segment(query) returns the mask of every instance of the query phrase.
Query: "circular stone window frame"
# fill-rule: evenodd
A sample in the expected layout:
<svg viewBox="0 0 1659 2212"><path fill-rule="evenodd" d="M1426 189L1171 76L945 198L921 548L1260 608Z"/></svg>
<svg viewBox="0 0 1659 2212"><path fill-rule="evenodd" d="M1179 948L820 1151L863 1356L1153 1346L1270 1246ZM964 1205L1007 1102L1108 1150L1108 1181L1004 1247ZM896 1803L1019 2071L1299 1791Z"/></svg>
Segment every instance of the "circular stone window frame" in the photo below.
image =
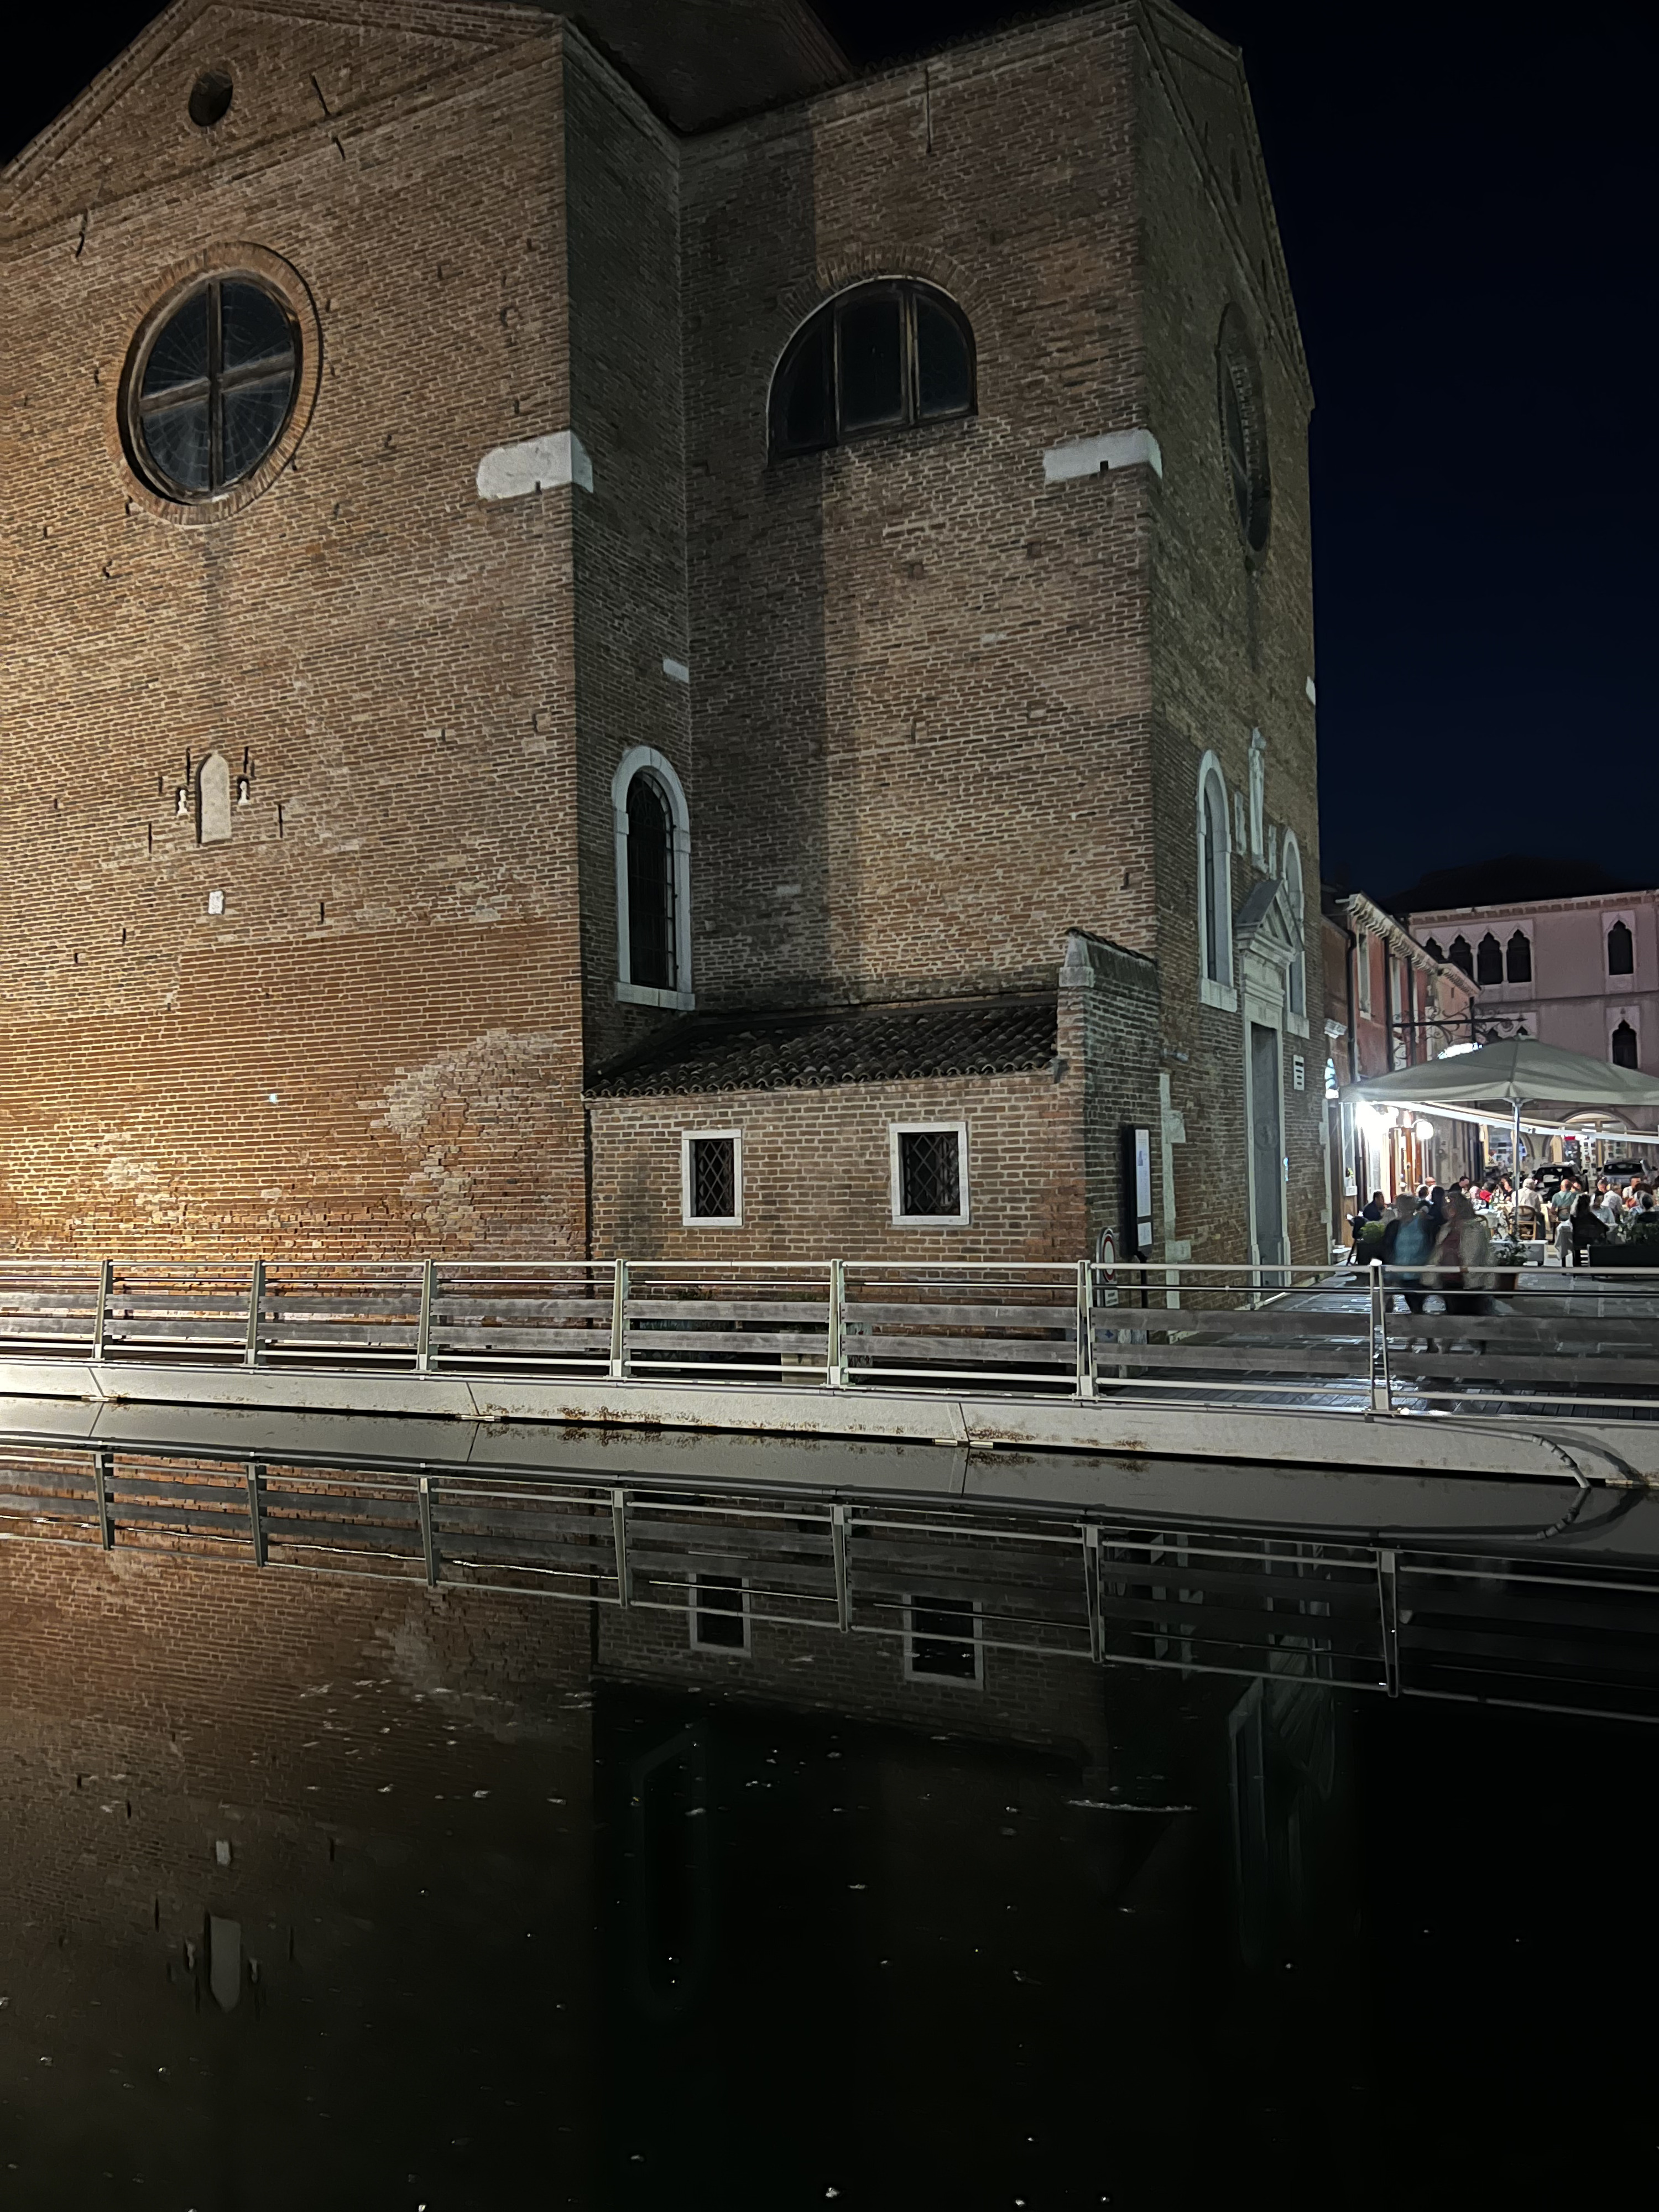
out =
<svg viewBox="0 0 1659 2212"><path fill-rule="evenodd" d="M1265 555L1272 529L1272 474L1269 459L1264 383L1258 351L1242 313L1230 302L1222 316L1216 343L1218 423L1229 502L1237 532L1252 563ZM1245 444L1244 471L1248 484L1248 506L1241 500L1227 422L1227 398L1231 391Z"/></svg>
<svg viewBox="0 0 1659 2212"><path fill-rule="evenodd" d="M244 241L208 247L161 273L127 346L106 428L110 451L127 480L128 505L179 527L204 527L240 513L258 498L286 471L310 423L322 379L322 330L312 291L293 265L267 249ZM208 277L232 278L249 275L274 292L291 315L300 335L294 393L282 434L256 469L217 495L193 500L173 497L155 489L140 462L134 403L140 373L155 335L193 288Z"/></svg>

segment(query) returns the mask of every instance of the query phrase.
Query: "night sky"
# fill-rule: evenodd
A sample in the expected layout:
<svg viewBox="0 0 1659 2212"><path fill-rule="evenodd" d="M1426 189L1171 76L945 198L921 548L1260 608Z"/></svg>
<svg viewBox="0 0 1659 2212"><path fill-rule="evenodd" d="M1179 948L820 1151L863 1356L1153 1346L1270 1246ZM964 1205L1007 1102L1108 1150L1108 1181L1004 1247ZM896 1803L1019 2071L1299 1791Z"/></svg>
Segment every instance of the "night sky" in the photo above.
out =
<svg viewBox="0 0 1659 2212"><path fill-rule="evenodd" d="M1324 872L1385 896L1425 872L1519 851L1589 861L1638 883L1659 882L1659 771L1650 675L1659 629L1654 541L1659 510L1654 247L1659 228L1651 104L1659 69L1659 9L1626 0L1579 12L1457 3L1382 9L1330 0L1198 0L1189 12L1244 50L1316 392L1313 453ZM158 9L145 0L68 10L27 66L9 38L0 104L0 158L10 158ZM1010 9L980 0L826 0L820 10L856 60L894 58L1009 19Z"/></svg>

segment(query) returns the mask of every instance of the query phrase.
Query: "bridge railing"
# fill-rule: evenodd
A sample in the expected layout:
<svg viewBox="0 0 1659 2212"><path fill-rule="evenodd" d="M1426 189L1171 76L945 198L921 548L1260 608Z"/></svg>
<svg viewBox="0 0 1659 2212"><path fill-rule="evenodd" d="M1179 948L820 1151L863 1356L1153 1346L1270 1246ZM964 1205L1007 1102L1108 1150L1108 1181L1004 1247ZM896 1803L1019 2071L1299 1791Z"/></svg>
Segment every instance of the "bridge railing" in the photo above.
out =
<svg viewBox="0 0 1659 2212"><path fill-rule="evenodd" d="M601 1647L626 1651L635 1633L733 1656L761 1646L805 1661L853 1637L880 1642L907 1676L986 1680L986 1668L1023 1656L1261 1678L1275 1684L1504 1702L1659 1720L1659 1577L1650 1559L1545 1551L1549 1528L1495 1529L1484 1544L1459 1531L1382 1542L1340 1530L1297 1534L1273 1525L1149 1525L1137 1516L864 1496L846 1500L821 1487L717 1493L635 1481L613 1486L571 1472L353 1466L0 1438L0 1540L253 1570L580 1603L599 1609Z"/></svg>
<svg viewBox="0 0 1659 2212"><path fill-rule="evenodd" d="M325 1368L856 1391L943 1391L1387 1413L1454 1408L1540 1417L1565 1407L1612 1419L1659 1418L1659 1267L1519 1271L1473 1285L1431 1267L1396 1280L1375 1264L1366 1272L1218 1263L907 1262L833 1259L819 1262L630 1261L308 1262L0 1261L0 1360L90 1359L95 1362Z"/></svg>

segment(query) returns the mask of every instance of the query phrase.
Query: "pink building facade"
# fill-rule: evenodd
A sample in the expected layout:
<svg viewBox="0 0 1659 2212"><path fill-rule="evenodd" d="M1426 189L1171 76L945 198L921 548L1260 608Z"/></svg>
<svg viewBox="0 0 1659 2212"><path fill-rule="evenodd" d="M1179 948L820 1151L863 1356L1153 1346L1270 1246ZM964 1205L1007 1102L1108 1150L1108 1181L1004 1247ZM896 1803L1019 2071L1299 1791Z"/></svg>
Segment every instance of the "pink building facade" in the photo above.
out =
<svg viewBox="0 0 1659 2212"><path fill-rule="evenodd" d="M1413 912L1407 917L1407 927L1428 951L1472 976L1479 993L1482 1040L1525 1033L1549 1045L1650 1073L1659 1072L1659 890L1649 890L1554 900Z"/></svg>

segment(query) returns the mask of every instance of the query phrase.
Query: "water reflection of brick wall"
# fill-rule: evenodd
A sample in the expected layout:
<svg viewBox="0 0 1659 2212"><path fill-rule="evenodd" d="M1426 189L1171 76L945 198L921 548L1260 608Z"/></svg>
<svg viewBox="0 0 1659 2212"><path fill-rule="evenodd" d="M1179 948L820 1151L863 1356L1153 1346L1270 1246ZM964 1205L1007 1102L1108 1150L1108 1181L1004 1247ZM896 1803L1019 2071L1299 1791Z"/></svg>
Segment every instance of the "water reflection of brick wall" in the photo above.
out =
<svg viewBox="0 0 1659 2212"><path fill-rule="evenodd" d="M1102 1671L1082 1659L1058 1661L994 1649L983 1651L979 1682L933 1680L906 1674L903 1638L756 1621L748 1651L693 1649L687 1612L635 1610L622 1613L606 1608L598 1616L596 1651L599 1672L606 1680L697 1689L704 1694L937 1733L1060 1751L1090 1766L1106 1762L1109 1701Z"/></svg>
<svg viewBox="0 0 1659 2212"><path fill-rule="evenodd" d="M0 2105L21 2196L44 2203L51 2175L140 2177L159 2201L313 2202L318 2171L338 2174L337 2202L372 2202L391 2176L415 2175L458 2203L485 2171L493 2187L524 2187L513 2115L548 2103L544 2155L585 2187L584 2073L591 2005L586 1941L592 1786L586 1608L123 1559L106 1561L12 1545L0 1548L0 1837L11 1902L0 1936ZM423 2087L443 2051L491 2050L447 2095ZM565 2087L550 2100L543 2075L550 2067Z"/></svg>

